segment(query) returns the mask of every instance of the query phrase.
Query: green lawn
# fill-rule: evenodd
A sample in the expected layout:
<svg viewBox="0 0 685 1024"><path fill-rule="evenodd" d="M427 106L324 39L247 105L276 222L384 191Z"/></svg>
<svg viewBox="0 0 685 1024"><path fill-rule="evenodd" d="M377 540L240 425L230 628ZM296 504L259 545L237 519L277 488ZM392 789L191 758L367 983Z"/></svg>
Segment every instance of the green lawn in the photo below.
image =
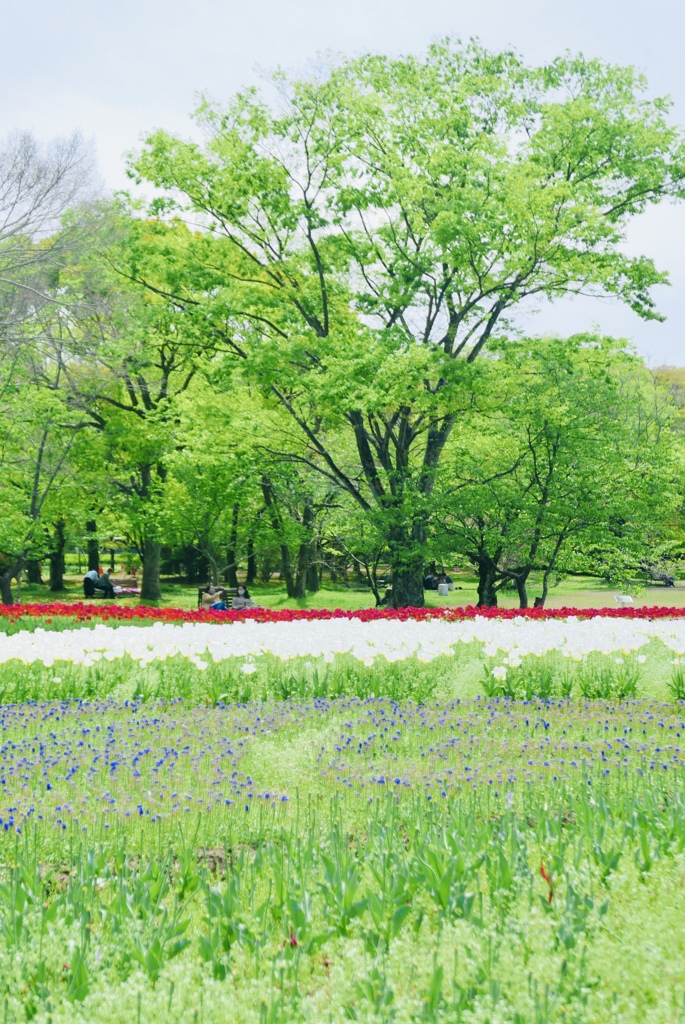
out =
<svg viewBox="0 0 685 1024"><path fill-rule="evenodd" d="M373 594L366 588L357 586L344 587L326 582L318 593L308 595L302 602L287 598L284 584L274 581L266 585L259 583L250 588L256 603L268 608L313 608L354 610L374 606ZM572 577L564 580L550 591L546 607L555 608L566 606L589 608L616 605L615 595L623 592L622 588L610 585L599 579L590 577ZM685 606L685 581L678 581L675 588L667 588L659 584L647 585L642 581L636 580L630 590L636 606L658 605L680 607ZM454 573L455 590L450 592L447 598L440 598L436 592L426 591L426 604L431 607L475 604L477 600L476 577L465 573ZM51 594L47 586L22 584L20 594L23 603L83 600L81 577L67 579L67 590L59 594ZM162 605L191 609L197 607L197 585L187 586L162 582ZM518 602L513 591L500 592L499 603L501 607L518 607ZM137 598L126 597L116 599L119 604L137 604ZM529 587L530 603L537 592L534 582Z"/></svg>

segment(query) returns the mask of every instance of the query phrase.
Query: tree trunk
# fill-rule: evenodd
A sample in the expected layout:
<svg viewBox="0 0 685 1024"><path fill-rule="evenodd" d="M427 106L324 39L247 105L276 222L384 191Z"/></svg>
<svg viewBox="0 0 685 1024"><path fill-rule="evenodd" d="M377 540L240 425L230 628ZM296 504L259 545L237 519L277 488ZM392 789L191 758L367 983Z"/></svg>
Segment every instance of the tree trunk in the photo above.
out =
<svg viewBox="0 0 685 1024"><path fill-rule="evenodd" d="M478 607L497 607L497 593L495 586L497 575L497 567L491 558L484 557L478 560L477 566L479 582L478 583Z"/></svg>
<svg viewBox="0 0 685 1024"><path fill-rule="evenodd" d="M231 535L229 545L227 552L227 568L225 576L226 581L230 587L235 589L238 585L237 572L237 541L239 504L235 503L233 507Z"/></svg>
<svg viewBox="0 0 685 1024"><path fill-rule="evenodd" d="M219 568L216 560L211 553L211 551L207 551L207 557L209 569L209 574L211 585L218 586L219 582Z"/></svg>
<svg viewBox="0 0 685 1024"><path fill-rule="evenodd" d="M527 582L531 570L531 566L526 566L511 574L516 587L520 609L525 609L529 607L527 589Z"/></svg>
<svg viewBox="0 0 685 1024"><path fill-rule="evenodd" d="M160 575L161 543L145 537L143 544L143 567L141 589L141 601L159 601L161 597Z"/></svg>
<svg viewBox="0 0 685 1024"><path fill-rule="evenodd" d="M13 570L9 569L0 576L0 599L3 605L14 605L14 599L11 587L11 581L13 577Z"/></svg>
<svg viewBox="0 0 685 1024"><path fill-rule="evenodd" d="M549 586L549 581L552 569L550 566L543 574L542 589L542 593L540 597L536 597L534 603L536 607L544 608L548 596Z"/></svg>
<svg viewBox="0 0 685 1024"><path fill-rule="evenodd" d="M290 599L296 597L295 588L295 583L292 572L290 550L288 544L281 544L281 575L285 582L287 595Z"/></svg>
<svg viewBox="0 0 685 1024"><path fill-rule="evenodd" d="M392 604L393 608L414 607L424 607L423 566L417 563L414 567L404 566L392 570Z"/></svg>
<svg viewBox="0 0 685 1024"><path fill-rule="evenodd" d="M392 594L391 603L394 608L411 607L423 607L425 603L423 582L424 576L424 560L422 552L423 540L421 527L418 523L406 530L399 524L391 530L388 540L389 559L392 577Z"/></svg>
<svg viewBox="0 0 685 1024"><path fill-rule="evenodd" d="M94 570L99 571L99 548L97 536L88 537L87 543L88 553L88 571ZM88 533L95 535L97 528L95 520L91 520L86 523L86 529Z"/></svg>
<svg viewBox="0 0 685 1024"><path fill-rule="evenodd" d="M305 556L306 564L304 572L306 589L312 592L317 592L319 588L317 556L317 544L315 530L315 515L313 510L309 504L305 504L303 512L303 523L308 533Z"/></svg>
<svg viewBox="0 0 685 1024"><path fill-rule="evenodd" d="M18 581L24 564L24 558L21 557L11 566L4 571L0 576L0 600L3 605L14 605L14 598L12 593L11 584L12 579L16 577Z"/></svg>
<svg viewBox="0 0 685 1024"><path fill-rule="evenodd" d="M282 534L282 525L272 486L268 477L264 476L262 480L262 489L266 505L275 534ZM281 556L281 578L285 580L287 596L291 598L295 596L295 585L292 572L290 551L288 543L282 542L280 546Z"/></svg>
<svg viewBox="0 0 685 1024"><path fill-rule="evenodd" d="M41 565L38 559L28 559L26 564L28 583L31 584L42 584Z"/></svg>
<svg viewBox="0 0 685 1024"><path fill-rule="evenodd" d="M298 554L297 569L293 597L300 599L304 599L306 595L306 588L308 561L309 545L306 543L301 543L299 549Z"/></svg>
<svg viewBox="0 0 685 1024"><path fill-rule="evenodd" d="M519 600L519 605L520 609L524 609L528 608L527 582L526 577L517 577L515 579L516 587Z"/></svg>
<svg viewBox="0 0 685 1024"><path fill-rule="evenodd" d="M61 520L56 523L55 528L54 548L50 553L49 557L50 567L50 578L49 587L51 592L59 592L65 589L64 584L65 556L65 523Z"/></svg>
<svg viewBox="0 0 685 1024"><path fill-rule="evenodd" d="M252 585L256 582L257 572L257 567L254 549L254 543L251 537L247 539L247 569L246 584L248 587Z"/></svg>
<svg viewBox="0 0 685 1024"><path fill-rule="evenodd" d="M266 554L263 558L260 576L263 583L267 584L270 582L273 569L272 559L270 554Z"/></svg>
<svg viewBox="0 0 685 1024"><path fill-rule="evenodd" d="M189 545L183 549L183 560L186 571L186 580L190 585L201 581L209 581L210 573L208 562L205 553L199 553L195 545Z"/></svg>
<svg viewBox="0 0 685 1024"><path fill-rule="evenodd" d="M317 545L314 541L309 547L307 572L306 581L306 589L312 593L316 593L320 588Z"/></svg>
<svg viewBox="0 0 685 1024"><path fill-rule="evenodd" d="M380 607L382 599L378 588L377 575L377 563L371 567L367 563L365 567L368 584L374 595L375 603L375 607Z"/></svg>
<svg viewBox="0 0 685 1024"><path fill-rule="evenodd" d="M189 584L194 584L197 580L196 552L193 545L187 545L183 550L183 560L186 572L185 571L186 581Z"/></svg>
<svg viewBox="0 0 685 1024"><path fill-rule="evenodd" d="M542 588L542 594L540 598L536 598L534 603L536 607L544 607L548 595L550 578L552 573L555 568L557 559L560 551L566 539L566 530L563 530L558 536L552 553L543 575Z"/></svg>

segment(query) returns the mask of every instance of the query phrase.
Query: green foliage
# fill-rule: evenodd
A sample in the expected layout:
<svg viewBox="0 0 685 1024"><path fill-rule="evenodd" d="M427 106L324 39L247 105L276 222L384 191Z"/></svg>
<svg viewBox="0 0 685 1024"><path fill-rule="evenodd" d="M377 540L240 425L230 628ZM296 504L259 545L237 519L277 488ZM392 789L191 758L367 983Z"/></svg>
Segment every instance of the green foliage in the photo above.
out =
<svg viewBox="0 0 685 1024"><path fill-rule="evenodd" d="M631 945L641 930L669 964L682 946L680 932L668 937L678 948L668 956L659 928L673 919L669 894L684 844L682 780L670 785L667 803L648 780L624 788L595 779L590 803L584 777L563 786L524 787L514 804L482 791L436 807L422 796L378 798L371 806L339 793L323 815L309 800L281 823L261 821L246 831L235 812L224 846L212 849L175 839L162 851L153 830L126 826L101 847L75 833L49 852L40 827L5 852L0 868L0 963L9 985L5 1002L7 1020L91 1019L97 1005L98 1018L111 1022L135 1018L136 1004L150 1021L166 1019L173 1003L204 1000L208 1020L218 1021L239 1004L247 1020L309 1020L318 999L326 999L330 1020L397 1019L487 1021L496 1005L512 1020L553 1019L551 1013L594 1015L607 998L641 1009L657 999L654 1020L670 1021L669 982L655 971L644 989L617 992L615 979L632 970L642 980L639 945ZM545 967L543 992L535 982L539 964ZM45 875L46 856L60 871ZM617 974L604 971L610 959Z"/></svg>
<svg viewBox="0 0 685 1024"><path fill-rule="evenodd" d="M541 572L542 600L546 599L552 572L593 568L599 573L619 581L644 559L655 559L678 504L676 461L668 428L673 412L639 359L625 351L622 343L591 335L579 335L562 341L551 339L508 342L499 348L496 359L481 361L481 392L491 397L466 426L449 450L453 476L445 485L443 524L445 551L458 550L479 572L481 601L495 603L497 591L506 585L516 586L525 607L531 571Z"/></svg>
<svg viewBox="0 0 685 1024"><path fill-rule="evenodd" d="M669 690L673 699L679 701L685 700L685 670L682 663L674 665L669 683Z"/></svg>
<svg viewBox="0 0 685 1024"><path fill-rule="evenodd" d="M207 670L200 671L181 655L142 668L127 657L100 662L95 666L84 666L69 662L58 662L48 668L38 661L30 664L11 662L0 665L0 703L14 703L32 700L105 699L114 695L142 702L182 699L198 704L211 705L274 699L283 700L332 699L344 696L354 696L363 699L387 696L394 700L425 701L439 689L444 689L450 670L450 658L427 663L411 658L395 663L378 657L373 665L367 665L351 656L338 656L331 663L322 659L295 659L285 664L275 656L267 655L249 662L237 657L217 662L209 661Z"/></svg>
<svg viewBox="0 0 685 1024"><path fill-rule="evenodd" d="M629 700L639 696L641 678L643 673L642 663L636 655L613 656L592 652L581 660L573 661L553 654L525 656L512 665L497 665L492 658L484 662L481 683L487 697L504 697L511 700L564 699L574 696L589 700Z"/></svg>
<svg viewBox="0 0 685 1024"><path fill-rule="evenodd" d="M173 280L173 303L189 311L210 349L222 339L216 383L233 392L239 380L287 418L297 447L287 455L323 475L346 501L356 504L387 551L395 576L394 603L421 602L420 574L453 481L447 455L453 442L463 448L466 413L500 390L496 382L485 395L473 361L490 346L509 312L533 293L552 299L581 290L618 297L645 318L658 318L649 289L666 279L647 257L627 257L621 243L631 218L668 195L682 197L683 135L667 121L667 103L645 99L646 84L632 70L568 55L534 69L514 55L445 41L432 46L423 58L364 57L343 62L320 79L276 80L283 104L272 110L253 92L240 93L224 108L204 102L197 114L208 139L203 147L157 131L134 161L131 173L157 187L152 234L169 260L165 275ZM202 216L212 231L192 236L174 219L180 213Z"/></svg>

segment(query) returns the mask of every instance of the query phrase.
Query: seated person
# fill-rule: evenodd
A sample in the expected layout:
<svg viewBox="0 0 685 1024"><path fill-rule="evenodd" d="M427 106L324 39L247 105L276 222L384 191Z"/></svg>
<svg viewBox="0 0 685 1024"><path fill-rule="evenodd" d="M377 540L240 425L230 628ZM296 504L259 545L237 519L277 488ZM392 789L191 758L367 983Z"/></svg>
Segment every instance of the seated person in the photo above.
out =
<svg viewBox="0 0 685 1024"><path fill-rule="evenodd" d="M96 587L99 577L97 570L89 570L85 575L83 581L84 597L91 597L95 596Z"/></svg>
<svg viewBox="0 0 685 1024"><path fill-rule="evenodd" d="M110 580L109 572L103 572L102 574L94 584L95 590L103 592L104 596L110 598L114 598L115 594L113 586Z"/></svg>
<svg viewBox="0 0 685 1024"><path fill-rule="evenodd" d="M242 584L238 584L236 597L233 598L232 606L233 610L243 610L255 607L254 603L250 596L247 588Z"/></svg>
<svg viewBox="0 0 685 1024"><path fill-rule="evenodd" d="M225 592L223 589L210 584L207 588L202 596L201 605L202 609L206 610L210 608L215 604L224 600Z"/></svg>

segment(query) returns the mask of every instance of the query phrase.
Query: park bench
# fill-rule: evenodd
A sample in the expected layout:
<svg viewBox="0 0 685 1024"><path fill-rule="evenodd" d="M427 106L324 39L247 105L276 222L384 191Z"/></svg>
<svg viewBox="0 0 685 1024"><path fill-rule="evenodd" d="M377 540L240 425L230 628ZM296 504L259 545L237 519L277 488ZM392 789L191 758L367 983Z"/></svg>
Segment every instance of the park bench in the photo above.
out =
<svg viewBox="0 0 685 1024"><path fill-rule="evenodd" d="M228 607L231 608L233 603L233 599L236 595L238 591L234 588L223 587L219 588L224 591L224 599ZM202 597L208 590L208 586L200 586L198 589L197 607L200 608L202 603Z"/></svg>

